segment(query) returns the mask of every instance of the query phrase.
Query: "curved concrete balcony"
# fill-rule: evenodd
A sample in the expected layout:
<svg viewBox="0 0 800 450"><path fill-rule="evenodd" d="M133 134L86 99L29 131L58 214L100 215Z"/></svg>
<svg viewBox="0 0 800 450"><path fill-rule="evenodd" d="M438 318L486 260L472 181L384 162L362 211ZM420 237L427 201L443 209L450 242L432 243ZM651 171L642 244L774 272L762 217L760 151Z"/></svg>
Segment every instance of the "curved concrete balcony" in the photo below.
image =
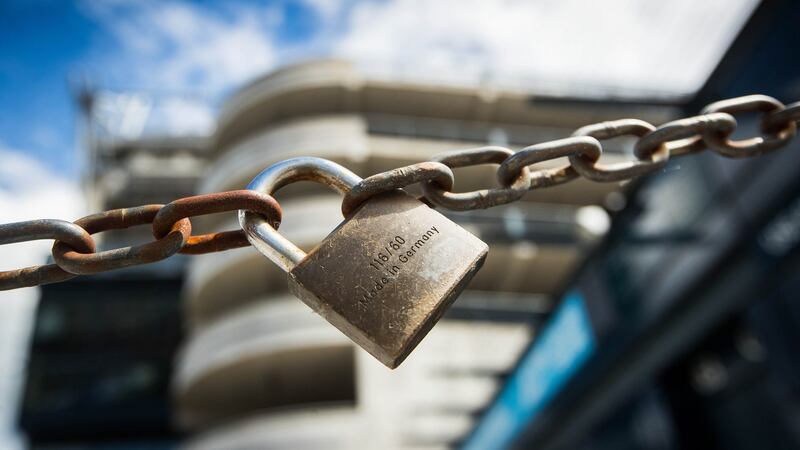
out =
<svg viewBox="0 0 800 450"><path fill-rule="evenodd" d="M266 126L297 117L324 114L354 112L370 114L385 114L450 119L488 123L532 125L575 128L591 123L628 116L638 117L653 123L663 123L674 117L677 111L673 108L593 103L587 104L578 101L532 96L529 92L473 86L455 86L451 84L406 82L365 78L350 62L329 60L303 63L284 67L250 83L227 100L222 108L215 137L217 151L225 151L229 145Z"/></svg>
<svg viewBox="0 0 800 450"><path fill-rule="evenodd" d="M273 414L262 414L223 426L204 433L186 443L183 448L187 450L241 450L264 449L338 449L349 450L363 447L363 435L360 418L353 408L326 407L309 410L286 411Z"/></svg>
<svg viewBox="0 0 800 450"><path fill-rule="evenodd" d="M367 390L372 389L383 392L387 386L383 383L395 384L401 391L404 386L409 388L419 382L419 378L431 381L441 377L449 384L455 378L474 381L473 377L495 376L502 375L512 368L530 340L534 330L526 324L452 320L444 320L437 324L402 365L393 371L387 371L379 362L364 352L357 352L359 371L366 371L361 378L368 380L371 385ZM472 391L477 396L490 395L486 390Z"/></svg>
<svg viewBox="0 0 800 450"><path fill-rule="evenodd" d="M434 373L424 380L417 384L417 388L408 390L406 394L409 402L420 410L457 412L467 414L473 414L479 412L492 400L497 388L497 381L491 376L484 374L465 374L446 377L438 376ZM492 368L500 373L508 367L504 364L499 367ZM446 327L453 321L447 320L441 324Z"/></svg>
<svg viewBox="0 0 800 450"><path fill-rule="evenodd" d="M333 403L351 404L355 402L355 382L354 347L347 338L297 299L280 297L261 300L226 316L192 335L185 345L177 362L173 383L173 389L179 425L188 429L208 426L251 412L302 405ZM319 373L325 373L325 382L320 383Z"/></svg>
<svg viewBox="0 0 800 450"><path fill-rule="evenodd" d="M433 155L447 151L477 147L475 142L369 135L363 118L359 115L343 114L334 116L320 116L296 120L256 132L227 149L201 179L198 189L200 193L239 189L247 185L253 177L265 168L284 159L301 156L316 156L336 161L361 176L368 176L379 172L430 159ZM528 201L565 203L579 205L602 204L607 194L620 188L617 183L595 183L581 178L565 185L533 191L525 197ZM464 191L496 186L495 166L487 165L456 170L456 191ZM300 183L281 190L279 197L284 198L303 194L324 192L325 187L311 183ZM603 161L611 163L626 159L619 153L612 152L603 156ZM563 165L566 159L543 162L535 167L544 169ZM420 192L412 188L411 192Z"/></svg>
<svg viewBox="0 0 800 450"><path fill-rule="evenodd" d="M184 444L182 448L186 450L242 450L265 449L317 449L370 450L381 449L404 450L449 450L452 445L433 445L408 442L404 443L378 435L368 426L369 419L350 408L324 407L311 410L292 410L269 414L262 414L225 425L203 433ZM429 426L436 427L444 422L435 420Z"/></svg>
<svg viewBox="0 0 800 450"><path fill-rule="evenodd" d="M400 432L401 440L408 444L419 445L454 445L470 432L474 422L474 418L466 414L420 412L409 417L402 423Z"/></svg>
<svg viewBox="0 0 800 450"><path fill-rule="evenodd" d="M271 123L288 117L323 114L327 111L340 111L348 100L348 91L358 89L363 79L349 62L330 60L305 63L284 67L252 82L238 91L225 102L219 116L215 139L218 148L224 148L253 131Z"/></svg>
<svg viewBox="0 0 800 450"><path fill-rule="evenodd" d="M444 320L435 326L418 347L400 367L390 372L361 351L356 353L359 385L358 389L359 407L370 420L369 426L377 435L390 436L392 441L410 446L451 446L462 438L470 429L476 413L490 401L499 387L500 376L508 372L531 339L532 331L528 325Z"/></svg>
<svg viewBox="0 0 800 450"><path fill-rule="evenodd" d="M352 407L336 407L349 418L338 424L342 435L330 442L336 443L353 433L361 435L360 442L345 448L436 448L456 442L469 430L475 413L489 401L498 387L498 377L510 369L531 338L531 329L523 324L480 323L445 320L439 323L400 368L391 372L365 352L355 349L331 326L309 311L298 299L264 299L259 304L230 315L194 335L190 340L178 364L174 387L180 422L188 429L218 425L236 418L271 411L255 421L269 431L279 424L288 431L299 417L307 417L298 410L319 411L322 416L335 404L350 403ZM192 442L189 448L240 448L238 442L249 443L258 448L277 442L290 448L294 433L260 434L248 421L218 428ZM313 323L320 324L330 332L319 331ZM387 401L394 407L385 408Z"/></svg>
<svg viewBox="0 0 800 450"><path fill-rule="evenodd" d="M225 153L219 156L212 167L203 177L198 188L200 193L243 188L257 174L265 168L281 160L299 156L316 156L337 161L345 165L352 170L351 166L365 160L368 155L366 125L358 115L339 115L337 116L321 116L296 120L279 126L263 129L244 140L226 149Z"/></svg>

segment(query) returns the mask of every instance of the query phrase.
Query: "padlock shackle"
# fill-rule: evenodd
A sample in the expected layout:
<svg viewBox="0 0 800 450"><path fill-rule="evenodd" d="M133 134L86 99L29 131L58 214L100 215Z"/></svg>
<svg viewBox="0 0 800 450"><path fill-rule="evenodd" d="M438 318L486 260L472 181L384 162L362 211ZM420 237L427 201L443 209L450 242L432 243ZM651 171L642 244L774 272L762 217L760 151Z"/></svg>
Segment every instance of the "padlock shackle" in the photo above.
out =
<svg viewBox="0 0 800 450"><path fill-rule="evenodd" d="M265 169L260 173L248 184L247 189L254 190L271 195L284 186L299 181L314 181L331 187L338 192L343 194L347 192L360 182L361 178L346 168L329 160L315 157L298 157L279 162ZM246 211L239 210L239 221L242 228L246 233L248 241L259 251L280 267L287 272L291 271L296 265L306 257L306 253L284 237L268 223L266 219L257 214Z"/></svg>

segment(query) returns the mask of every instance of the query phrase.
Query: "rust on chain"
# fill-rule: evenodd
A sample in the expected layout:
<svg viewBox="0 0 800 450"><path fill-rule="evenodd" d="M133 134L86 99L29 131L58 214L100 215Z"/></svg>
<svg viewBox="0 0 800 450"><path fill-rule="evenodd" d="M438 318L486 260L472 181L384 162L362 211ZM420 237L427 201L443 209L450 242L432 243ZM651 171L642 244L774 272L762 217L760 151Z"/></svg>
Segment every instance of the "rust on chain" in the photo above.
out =
<svg viewBox="0 0 800 450"><path fill-rule="evenodd" d="M756 156L784 146L796 135L796 125L794 121L789 121L784 124L784 127L777 130L763 129L764 135L740 140L734 140L730 139L732 131L728 133L709 131L703 133L703 140L709 148L724 156L734 158ZM734 115L745 112L760 112L766 117L784 110L785 106L777 100L771 97L763 95L751 95L716 102L708 105L702 110L701 114L708 114L716 112L722 112Z"/></svg>
<svg viewBox="0 0 800 450"><path fill-rule="evenodd" d="M666 144L669 149L670 157L693 154L707 149L702 136L706 132L729 134L733 132L737 126L735 118L727 113L718 112L671 121L661 125L654 130L640 138L634 146L634 154L639 158L644 158L656 151L660 146Z"/></svg>
<svg viewBox="0 0 800 450"><path fill-rule="evenodd" d="M569 156L570 163L583 177L600 182L616 182L650 174L663 168L668 161L670 155L668 145L662 144L636 160L610 164L599 164L597 154L581 154ZM604 122L583 127L574 132L572 136L589 136L602 140L627 135L642 137L654 131L655 127L644 121L636 119L621 119L608 122Z"/></svg>
<svg viewBox="0 0 800 450"><path fill-rule="evenodd" d="M451 169L442 163L429 161L410 165L373 175L364 179L345 194L342 203L342 212L345 218L349 218L365 201L374 196L381 193L403 188L416 183L432 182L445 191L452 191L454 183L454 177Z"/></svg>
<svg viewBox="0 0 800 450"><path fill-rule="evenodd" d="M530 170L524 166L511 184L498 188L486 189L463 193L448 192L435 183L427 182L422 185L425 197L434 204L449 209L459 211L478 209L483 209L508 203L518 200L523 197L530 187ZM486 164L500 164L515 152L505 148L492 146L472 149L447 152L433 157L433 161L439 162L451 168L455 168Z"/></svg>
<svg viewBox="0 0 800 450"><path fill-rule="evenodd" d="M270 224L273 228L278 229L282 218L281 208L277 201L270 195L252 190L236 190L231 191L200 195L178 199L162 207L155 216L152 223L153 234L156 239L162 239L170 232L178 221L197 216L231 211L244 210L262 215ZM189 237L179 253L195 255L222 251L235 248L245 247L250 245L243 230L234 230Z"/></svg>
<svg viewBox="0 0 800 450"><path fill-rule="evenodd" d="M0 245L46 239L60 240L68 243L73 247L88 253L95 251L95 243L89 233L78 225L63 220L51 219L42 219L6 224L0 224ZM0 271L0 290L6 290L41 285L68 280L76 276L66 271L54 264L47 264L6 271Z"/></svg>
<svg viewBox="0 0 800 450"><path fill-rule="evenodd" d="M581 136L562 139L529 146L510 156L500 164L497 170L498 181L503 185L508 185L513 182L523 168L545 161L577 154L586 154L599 159L602 153L602 147L597 139L587 136ZM571 165L567 164L556 168L536 170L531 170L530 175L531 180L530 189L553 186L573 180L580 175Z"/></svg>
<svg viewBox="0 0 800 450"><path fill-rule="evenodd" d="M375 191L396 189L415 182L422 182L425 195L421 200L429 204L456 210L485 208L519 200L529 188L549 186L569 181L579 175L597 181L620 181L648 174L661 169L672 155L691 154L708 147L720 154L731 157L754 156L785 145L795 137L800 117L800 101L786 106L771 97L755 95L721 101L707 105L702 115L669 122L657 128L641 120L627 119L590 125L576 131L572 138L530 146L515 154L509 149L493 147L451 152L435 157L434 162L422 163L376 175L360 183L325 178L317 171L300 171L273 184L275 189L294 181L311 180L332 183L336 190L346 193L354 186L353 192L346 195L343 211L352 211ZM92 273L160 260L186 247L184 253L203 253L246 245L239 232L226 232L192 237L189 216L237 209L228 203L230 193L221 193L202 207L195 198L177 200L164 212L153 226L157 236L166 234L163 238L145 245L94 253L94 242L89 234L111 229L149 223L155 220L161 205L115 210L86 217L73 224L61 221L34 221L0 225L0 244L50 238L56 239L52 252L57 264L0 272L0 290L65 280L82 273ZM452 168L490 163L500 164L497 174L501 189L487 189L465 193L452 193ZM639 136L633 150L637 160L610 165L598 163L602 156L602 147L599 141L623 135ZM761 113L760 125L763 136L736 141L730 139L736 128L736 114L743 112ZM529 165L564 156L570 160L570 166L531 172ZM264 214L268 220L275 212L269 200L258 205L237 208ZM438 163L444 164L449 172L442 170Z"/></svg>
<svg viewBox="0 0 800 450"><path fill-rule="evenodd" d="M785 106L785 109L768 113L763 117L761 125L762 130L769 133L774 133L785 128L789 127L791 123L795 123L796 126L800 119L800 102L796 102Z"/></svg>
<svg viewBox="0 0 800 450"><path fill-rule="evenodd" d="M94 253L82 253L64 241L55 241L52 251L55 262L63 269L74 274L90 274L159 261L177 253L191 234L191 225L188 219L182 219L175 223L171 230L164 238L141 245L121 248ZM74 222L91 234L113 229L122 229L138 225L150 224L163 205L147 205L137 207L112 210L84 217Z"/></svg>

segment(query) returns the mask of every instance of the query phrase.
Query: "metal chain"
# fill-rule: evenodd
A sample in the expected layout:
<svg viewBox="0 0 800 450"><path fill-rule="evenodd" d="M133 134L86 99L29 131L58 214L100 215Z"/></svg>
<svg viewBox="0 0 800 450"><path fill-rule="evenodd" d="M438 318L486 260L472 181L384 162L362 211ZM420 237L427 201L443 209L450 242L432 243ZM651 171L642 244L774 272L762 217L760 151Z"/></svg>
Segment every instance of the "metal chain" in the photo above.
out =
<svg viewBox="0 0 800 450"><path fill-rule="evenodd" d="M250 245L241 230L194 236L190 235L192 229L189 217L242 209L261 215L275 227L279 226L282 216L280 205L271 196L250 190L237 190L189 197L176 200L166 205L150 205L106 211L79 219L73 223L59 220L37 220L5 224L0 224L0 245L42 239L55 239L51 254L56 264L52 264L0 272L0 291L64 281L82 274L90 274L159 261L176 253L199 254L223 251ZM111 229L122 229L150 223L155 240L143 245L114 249L96 253L92 234Z"/></svg>
<svg viewBox="0 0 800 450"><path fill-rule="evenodd" d="M54 239L65 243L78 251L92 254L95 250L95 242L89 233L81 227L75 224L61 220L51 219L41 219L0 225L0 245L44 239ZM0 290L5 290L38 285L68 280L77 276L66 271L54 264L48 264L19 269L0 272Z"/></svg>
<svg viewBox="0 0 800 450"><path fill-rule="evenodd" d="M671 157L693 154L709 149L725 157L736 158L760 155L785 146L796 136L800 115L800 102L785 105L769 96L751 95L712 103L697 116L672 121L657 127L639 119L624 119L589 125L576 130L571 137L530 146L516 152L506 148L494 146L448 152L434 157L432 161L419 163L377 174L362 180L345 194L342 204L342 214L348 218L366 201L374 195L420 183L425 194L421 200L431 205L454 210L482 209L517 201L529 190L559 185L581 177L600 182L619 182L662 170ZM192 237L190 217L227 211L244 210L260 215L277 230L281 220L281 206L269 195L251 190L239 190L182 198L165 205L151 205L113 210L88 216L71 223L59 220L37 220L0 225L0 245L42 239L55 239L51 254L56 263L0 272L0 291L68 280L77 275L94 273L158 261L177 253L198 254L217 252L250 245L241 229ZM155 240L147 244L96 252L92 234L107 230L150 224ZM497 163L497 178L500 187L461 193L453 193L454 177L452 168ZM601 163L603 147L600 141L630 134L638 138L633 148L633 160L612 164ZM759 113L761 135L742 140L730 139L737 127L736 114ZM535 169L537 163L567 157L569 163L555 168Z"/></svg>

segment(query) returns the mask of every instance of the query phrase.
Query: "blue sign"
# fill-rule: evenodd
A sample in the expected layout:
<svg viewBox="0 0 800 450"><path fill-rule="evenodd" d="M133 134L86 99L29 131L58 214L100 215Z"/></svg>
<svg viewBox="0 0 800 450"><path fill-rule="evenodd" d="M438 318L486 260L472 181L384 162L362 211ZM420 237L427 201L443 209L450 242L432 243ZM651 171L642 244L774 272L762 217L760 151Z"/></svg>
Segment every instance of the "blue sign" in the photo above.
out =
<svg viewBox="0 0 800 450"><path fill-rule="evenodd" d="M578 292L571 292L566 297L533 345L523 357L514 372L510 375L501 392L463 446L463 450L499 450L508 447L519 434L563 387L593 353L595 344L590 321L582 295Z"/></svg>

